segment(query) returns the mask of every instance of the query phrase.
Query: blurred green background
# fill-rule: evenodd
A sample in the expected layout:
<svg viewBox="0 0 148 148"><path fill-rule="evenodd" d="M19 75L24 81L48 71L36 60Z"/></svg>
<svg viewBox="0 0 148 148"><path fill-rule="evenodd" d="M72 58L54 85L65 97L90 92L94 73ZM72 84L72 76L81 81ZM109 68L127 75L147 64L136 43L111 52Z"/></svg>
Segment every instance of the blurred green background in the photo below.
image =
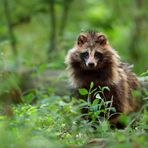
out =
<svg viewBox="0 0 148 148"><path fill-rule="evenodd" d="M83 105L76 99L71 100L69 93L67 81L67 74L65 70L64 58L68 50L72 48L79 33L86 30L91 29L95 30L99 32L103 32L108 36L111 46L117 50L123 61L126 61L134 65L133 71L139 75L147 70L145 74L148 75L148 52L147 46L148 40L148 0L28 0L0 0L0 138L0 147L19 147L23 148L58 147L67 147L84 146L91 138L103 138L103 143L101 139L99 144L107 144L108 147L147 147L148 127L148 111L146 110L147 104L134 116L139 119L136 124L135 128L131 128L131 123L134 120L130 117L124 117L129 127L124 130L111 130L106 120L97 125L96 130L92 129L92 123L81 120L80 109Z"/></svg>
<svg viewBox="0 0 148 148"><path fill-rule="evenodd" d="M50 68L64 68L64 58L66 53L73 45L80 31L89 29L93 29L99 32L103 32L107 35L111 45L117 50L124 61L128 61L130 64L134 64L134 71L139 74L148 69L148 51L147 47L148 39L148 14L147 12L148 0L126 0L122 1L118 0L86 0L82 1L78 0L30 0L29 2L25 0L0 0L0 14L1 18L0 23L0 69L15 69L27 67L33 67L42 64L46 64Z"/></svg>

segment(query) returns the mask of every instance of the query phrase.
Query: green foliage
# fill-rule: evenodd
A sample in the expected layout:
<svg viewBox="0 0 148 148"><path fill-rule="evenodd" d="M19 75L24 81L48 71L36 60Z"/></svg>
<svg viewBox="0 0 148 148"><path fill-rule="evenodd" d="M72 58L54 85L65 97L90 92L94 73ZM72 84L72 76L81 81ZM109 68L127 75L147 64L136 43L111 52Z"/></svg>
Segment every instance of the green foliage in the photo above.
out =
<svg viewBox="0 0 148 148"><path fill-rule="evenodd" d="M84 116L86 116L85 119L87 116L87 120L91 120L91 121L93 124L93 126L98 126L98 123L100 123L104 122L105 119L109 120L111 116L115 114L116 113L116 109L113 107L112 106L113 98L110 99L112 100L107 100L104 94L104 90L109 91L111 90L107 87L102 87L98 86L98 88L93 88L95 83L91 82L89 90L88 90L84 88L79 89L79 93L83 96L87 96L87 99L81 100L85 106L83 107L88 109L88 113L86 114L85 112ZM112 112L114 113L111 113Z"/></svg>
<svg viewBox="0 0 148 148"><path fill-rule="evenodd" d="M99 105L104 106L112 102L104 102L99 95L93 102L82 101L74 98L71 99L67 96L60 97L55 95L49 88L46 92L42 90L36 90L36 94L41 97L36 98L36 103L32 105L28 104L28 100L34 100L34 96L29 91L27 96L25 96L23 104L15 105L11 105L11 108L14 114L8 117L0 111L0 137L1 135L0 146L3 147L41 147L58 147L81 146L86 144L90 140L96 138L100 139L104 139L105 143L104 144L108 147L130 147L134 145L140 146L145 148L148 144L147 140L148 118L148 109L146 104L140 112L136 113L132 116L128 117L124 115L120 116L121 120L128 125L124 130L114 130L110 129L108 122L104 117L99 123L96 121L101 112L106 114L110 108L103 109L98 109ZM89 109L88 115L93 119L90 121L82 119L80 111L83 106L87 105ZM101 89L99 89L100 93L103 93ZM92 88L88 93L93 91ZM93 84L90 85L93 86Z"/></svg>
<svg viewBox="0 0 148 148"><path fill-rule="evenodd" d="M88 95L88 93L87 89L83 88L81 88L80 90L79 88L79 93L82 95Z"/></svg>
<svg viewBox="0 0 148 148"><path fill-rule="evenodd" d="M26 72L32 79L37 76L36 82L40 81L40 76L48 70L53 70L62 69L65 67L64 62L65 55L68 49L72 47L78 34L81 30L94 29L107 35L111 45L117 50L123 59L135 65L134 70L138 73L145 71L141 76L147 76L147 57L148 53L147 46L147 6L146 1L130 0L119 1L111 0L88 0L84 1L76 0L30 0L29 2L25 0L0 0L0 14L1 18L0 25L0 138L0 147L33 147L37 148L44 147L71 147L84 146L90 140L95 138L104 139L106 147L148 147L148 136L147 132L148 128L148 109L147 105L148 91L144 90L144 99L146 103L139 112L128 116L121 115L120 120L128 126L123 130L111 130L107 120L112 114L116 114L116 110L112 106L112 97L108 102L104 95L104 91L110 91L108 87L99 87L95 90L93 81L89 90L83 88L79 89L79 93L87 100L78 100L74 98L71 99L67 94L60 95L56 94L56 87L52 87L51 83L47 84L41 80L42 86L38 85L34 88L32 85L33 81L25 77ZM20 90L20 86L22 90L22 94L21 98L23 103L16 105L12 104L13 100L18 99L13 90ZM4 8L4 2L7 2L10 13L10 18L6 20L8 12ZM49 49L54 35L55 35L55 49ZM86 107L88 114L80 114L81 107ZM51 27L51 18L55 12L55 24ZM53 84L56 80L47 73L46 77L53 80ZM139 92L134 91L132 96L140 96ZM12 46L11 41L15 39L17 44ZM61 86L57 86L61 92L65 89ZM11 39L10 28L14 35L13 39ZM13 51L13 46L16 46L17 54ZM61 76L59 79L63 79L67 82L67 78ZM91 100L91 94L94 94L94 101ZM51 7L54 2L54 12ZM82 121L83 116L88 118ZM23 84L25 83L27 84L27 89ZM52 33L54 26L56 30Z"/></svg>
<svg viewBox="0 0 148 148"><path fill-rule="evenodd" d="M15 146L15 147L20 145L21 144L25 148L28 144L30 148L31 147L32 147L39 145L38 147L42 146L49 147L49 145L47 144L53 145L57 145L58 147L58 143L66 145L76 144L80 144L80 145L84 143L86 139L86 133L83 133L84 124L92 131L91 126L86 123L81 123L82 128L77 127L80 120L79 114L79 107L74 107L74 104L79 102L77 100L73 99L72 101L68 100L67 99L68 102L63 101L64 97L63 99L57 96L51 95L46 98L45 98L41 100L39 99L37 105L22 104L15 106L12 107L13 112L13 116L10 119L4 118L6 116L1 115L0 127L4 129L4 126L6 131L1 131L0 135L6 134L4 137L6 137L5 142L9 137L12 142L6 143L2 141L1 140L0 146L10 146L11 144ZM33 142L37 140L35 139L42 139L35 143ZM7 136L7 134L11 134L12 136L11 137ZM31 97L32 96L31 92L29 97ZM28 141L27 144L23 141ZM43 92L42 97L44 96L45 97ZM28 102L28 100L25 101ZM25 135L30 135L28 136ZM18 142L16 141L19 140Z"/></svg>
<svg viewBox="0 0 148 148"><path fill-rule="evenodd" d="M148 74L148 70L147 70L140 75L142 76L147 76Z"/></svg>

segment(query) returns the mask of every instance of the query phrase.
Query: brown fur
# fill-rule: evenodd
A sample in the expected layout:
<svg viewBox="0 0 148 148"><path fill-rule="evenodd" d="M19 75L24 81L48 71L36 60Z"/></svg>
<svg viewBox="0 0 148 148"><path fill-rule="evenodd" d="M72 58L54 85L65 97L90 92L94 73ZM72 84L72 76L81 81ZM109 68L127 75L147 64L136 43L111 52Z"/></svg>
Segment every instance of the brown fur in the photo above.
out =
<svg viewBox="0 0 148 148"><path fill-rule="evenodd" d="M105 92L105 96L109 101L113 95L113 105L119 113L123 113L127 114L138 109L138 103L136 99L132 97L131 93L133 89L137 89L139 87L139 83L137 78L135 74L131 72L130 68L129 68L128 64L122 63L119 56L115 50L111 47L107 40L106 36L101 33L91 31L89 32L82 32L79 36L73 48L69 50L69 51L66 57L66 63L68 66L68 70L70 74L71 84L74 89L83 88L89 88L91 82L93 81L96 87L99 86L107 86L111 89L110 90L109 92ZM96 50L100 51L103 55L103 61L101 62L97 62L97 66L91 70L87 68L85 64L80 57L80 53L88 47L91 51ZM118 121L114 120L113 118L111 122L116 122Z"/></svg>

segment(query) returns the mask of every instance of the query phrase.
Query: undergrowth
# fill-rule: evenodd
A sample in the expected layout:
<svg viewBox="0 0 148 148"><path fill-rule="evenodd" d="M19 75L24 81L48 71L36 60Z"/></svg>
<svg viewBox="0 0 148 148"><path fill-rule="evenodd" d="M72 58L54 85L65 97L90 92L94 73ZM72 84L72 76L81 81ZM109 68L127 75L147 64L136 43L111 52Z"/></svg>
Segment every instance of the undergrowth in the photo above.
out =
<svg viewBox="0 0 148 148"><path fill-rule="evenodd" d="M69 147L73 146L78 147L94 147L88 144L90 140L96 139L103 140L103 144L108 147L148 147L148 112L147 105L144 105L139 112L128 116L123 115L122 120L128 124L126 128L122 130L116 129L111 129L107 119L109 119L112 114L110 114L111 109L116 114L116 110L112 106L112 100L106 101L100 97L99 93L103 94L104 90L110 91L108 87L101 88L101 86L98 91L95 95L96 97L92 103L90 100L90 94L93 93L93 83L91 83L89 91L83 88L78 91L83 95L87 95L88 96L86 101L65 96L62 97L58 96L54 93L54 89L50 88L46 90L35 90L35 95L30 92L23 97L24 103L22 104L8 106L13 114L7 115L3 114L1 105L0 118L0 147L33 147L37 148L44 147ZM87 116L91 117L91 121L82 119L81 108L85 106L89 109ZM103 117L99 117L103 112ZM35 98L35 103L30 103L34 101ZM39 96L36 99L35 96Z"/></svg>

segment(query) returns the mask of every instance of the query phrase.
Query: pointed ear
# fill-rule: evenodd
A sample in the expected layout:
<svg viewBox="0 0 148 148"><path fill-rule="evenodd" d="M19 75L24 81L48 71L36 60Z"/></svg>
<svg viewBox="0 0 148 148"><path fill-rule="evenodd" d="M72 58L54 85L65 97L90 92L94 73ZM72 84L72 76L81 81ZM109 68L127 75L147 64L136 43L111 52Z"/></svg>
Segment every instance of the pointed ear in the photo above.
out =
<svg viewBox="0 0 148 148"><path fill-rule="evenodd" d="M101 45L105 45L107 42L107 37L105 35L101 34L102 35L98 35L97 40L96 42L100 44Z"/></svg>
<svg viewBox="0 0 148 148"><path fill-rule="evenodd" d="M86 42L87 42L87 37L83 35L81 35L78 37L77 44L81 46Z"/></svg>

